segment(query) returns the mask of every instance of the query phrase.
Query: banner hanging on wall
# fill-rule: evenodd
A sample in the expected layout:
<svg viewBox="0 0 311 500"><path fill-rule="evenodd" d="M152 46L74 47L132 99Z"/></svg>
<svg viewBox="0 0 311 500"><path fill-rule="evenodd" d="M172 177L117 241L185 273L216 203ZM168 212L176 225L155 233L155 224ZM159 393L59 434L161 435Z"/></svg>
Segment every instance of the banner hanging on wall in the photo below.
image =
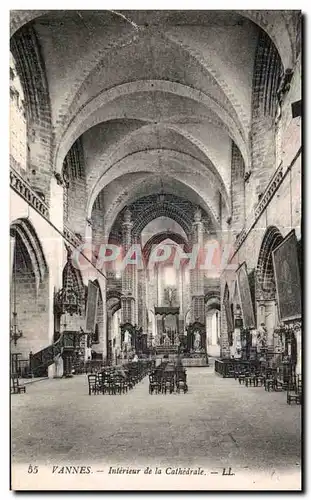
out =
<svg viewBox="0 0 311 500"><path fill-rule="evenodd" d="M98 297L99 290L97 286L91 281L89 281L88 284L87 300L86 315L86 331L95 333L95 328L97 315Z"/></svg>
<svg viewBox="0 0 311 500"><path fill-rule="evenodd" d="M246 263L244 261L236 271L237 275L237 281L241 307L243 319L243 327L251 329L256 327L255 318L251 293Z"/></svg>
<svg viewBox="0 0 311 500"><path fill-rule="evenodd" d="M274 273L276 285L277 298L279 313L279 317L282 322L294 320L301 318L301 285L300 272L298 258L297 240L295 230L292 230L284 239L282 242L272 253Z"/></svg>
<svg viewBox="0 0 311 500"><path fill-rule="evenodd" d="M232 313L232 311L229 299L229 292L226 284L225 291L223 301L223 303L225 310L227 325L228 334L229 333L233 333L234 329L234 321Z"/></svg>

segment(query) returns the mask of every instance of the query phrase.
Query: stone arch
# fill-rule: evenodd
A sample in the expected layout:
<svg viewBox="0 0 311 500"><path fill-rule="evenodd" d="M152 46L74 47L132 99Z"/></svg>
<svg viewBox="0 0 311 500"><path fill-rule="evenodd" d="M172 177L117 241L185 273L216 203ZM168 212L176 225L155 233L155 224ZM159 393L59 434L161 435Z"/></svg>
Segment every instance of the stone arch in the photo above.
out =
<svg viewBox="0 0 311 500"><path fill-rule="evenodd" d="M27 168L27 122L25 108L25 98L22 84L19 76L17 72L14 56L10 52L10 162L13 167L22 174L26 172Z"/></svg>
<svg viewBox="0 0 311 500"><path fill-rule="evenodd" d="M289 23L284 21L284 31L279 29L279 25L273 17L273 16L277 15L278 11L248 10L237 10L235 12L257 24L262 30L266 31L277 47L283 62L284 67L291 67L293 56L293 44L291 40L291 35L289 29ZM50 10L10 10L10 33L11 37L21 28L37 18L53 12ZM285 14L281 12L283 19ZM133 32L137 35L137 29ZM290 17L292 14L290 11L289 13Z"/></svg>
<svg viewBox="0 0 311 500"><path fill-rule="evenodd" d="M243 16L248 18L256 24L266 33L276 46L284 68L289 68L293 66L295 58L291 36L288 29L288 23L285 21L283 12L279 12L283 18L282 29L280 29L280 19L272 19L277 13L277 11L246 10L240 11L236 11Z"/></svg>
<svg viewBox="0 0 311 500"><path fill-rule="evenodd" d="M87 195L85 161L83 145L81 138L79 138L72 146L68 152L64 160L62 172L62 177L64 181L63 186L63 204L64 220L66 224L69 220L71 229L74 233L83 234L85 226L85 215Z"/></svg>
<svg viewBox="0 0 311 500"><path fill-rule="evenodd" d="M266 231L261 244L256 271L256 300L271 300L275 299L276 293L276 289L273 266L272 255L272 251L283 241L283 237L279 229L275 226L269 226Z"/></svg>
<svg viewBox="0 0 311 500"><path fill-rule="evenodd" d="M217 101L231 114L238 127L242 130L246 138L247 130L244 130L244 121L245 119L242 106L236 106L233 94L220 78L216 78L217 73L211 65L210 61L207 62L203 57L198 54L196 50L176 38L171 34L161 32L155 27L150 27L147 29L139 30L139 33L134 35L131 33L124 35L117 41L111 44L94 57L94 64L85 78L80 80L78 87L70 104L63 120L63 126L68 125L81 105L80 97L92 86L92 82L98 75L98 74L107 63L107 56L109 62L109 58L112 50L117 50L118 47L123 48L129 46L128 40L134 40L140 43L149 43L148 36L156 37L159 42L164 42L166 47L172 50L174 55L178 52L178 56L183 58L188 62L193 63L200 71L204 73L205 81L209 81L218 91ZM175 78L171 75L168 75L168 80Z"/></svg>
<svg viewBox="0 0 311 500"><path fill-rule="evenodd" d="M49 271L41 244L35 230L30 222L26 219L18 219L10 225L11 247L11 281L10 285L11 292L10 303L12 327L16 321L18 331L19 330L23 331L23 336L16 341L11 342L11 352L18 352L22 354L22 359L28 359L30 351L34 353L49 345L49 330L47 326L49 323L50 303L49 280Z"/></svg>
<svg viewBox="0 0 311 500"><path fill-rule="evenodd" d="M279 89L283 70L281 60L273 42L265 31L261 31L258 40L254 64L252 98L252 119L251 134L252 156L252 173L251 186L254 191L254 202L258 202L258 197L262 194L270 179L272 174L279 165L276 165L277 158L276 143L276 121L280 115L280 102Z"/></svg>
<svg viewBox="0 0 311 500"><path fill-rule="evenodd" d="M26 25L11 38L11 52L15 60L17 73L20 79L23 88L25 99L25 109L27 126L28 146L28 165L31 185L41 194L47 199L49 198L50 176L51 177L53 162L53 139L51 115L51 108L48 84L44 62L36 33L33 27Z"/></svg>
<svg viewBox="0 0 311 500"><path fill-rule="evenodd" d="M145 226L153 220L159 217L164 216L168 217L176 221L180 225L187 235L188 239L190 239L191 233L191 228L192 222L190 218L183 211L179 210L175 207L167 203L163 203L163 205L156 206L152 206L137 217L134 222L133 230L132 230L134 237L138 238Z"/></svg>
<svg viewBox="0 0 311 500"><path fill-rule="evenodd" d="M161 175L155 175L154 172L141 172L140 170L139 175L134 181L125 183L119 183L119 191L115 196L105 214L104 223L104 234L107 239L115 224L119 214L123 211L126 206L130 207L135 199L140 199L144 193L148 193L147 196L153 196L159 193L159 184L158 179L161 179ZM220 231L220 217L216 210L216 201L220 202L215 196L216 191L213 192L215 199L211 202L211 198L204 195L203 189L205 185L196 179L197 185L192 184L192 180L189 173L189 182L182 180L176 176L171 175L167 175L166 179L171 185L167 191L167 194L171 195L175 193L176 189L181 193L180 197L188 200L196 206L200 206L205 211L210 223L210 229L213 233ZM94 195L90 196L89 206L90 208ZM146 190L139 189L145 185L147 185ZM178 188L172 188L173 183ZM105 189L109 190L110 183ZM117 178L112 182L116 183ZM122 180L122 176L118 178ZM226 206L225 213L227 213Z"/></svg>
<svg viewBox="0 0 311 500"><path fill-rule="evenodd" d="M204 299L206 312L207 312L213 309L216 309L220 311L220 292L217 290L211 290L206 293Z"/></svg>
<svg viewBox="0 0 311 500"><path fill-rule="evenodd" d="M107 291L106 296L106 300L107 302L112 299L122 300L121 299L121 295L122 295L120 291L113 289L111 289Z"/></svg>
<svg viewBox="0 0 311 500"><path fill-rule="evenodd" d="M88 171L88 184L92 185L94 181L98 178L99 170L103 172L107 171L116 161L120 161L120 150L123 151L124 146L133 143L136 145L136 137L140 137L151 131L156 135L158 131L167 133L174 132L179 135L182 143L188 143L195 147L200 158L202 158L202 163L206 162L213 172L218 175L219 181L223 182L229 193L230 183L230 175L226 178L225 173L213 152L208 146L180 125L172 124L164 122L158 122L156 125L152 122L142 120L140 126L130 131L118 141L114 143L109 147L104 152ZM185 152L179 148L175 148L177 152ZM136 148L134 152L142 151L140 148ZM110 120L102 123L110 123ZM124 153L123 157L127 156Z"/></svg>
<svg viewBox="0 0 311 500"><path fill-rule="evenodd" d="M169 163L171 171L171 177L176 177L176 173L180 175L180 170L181 166L189 166L193 167L191 174L192 179L195 172L198 179L199 175L215 189L220 191L223 197L228 213L230 212L229 199L229 195L220 175L211 163L205 164L188 154L169 149L148 149L150 150L137 151L117 161L106 170L97 180L92 191L89 194L87 206L87 213L89 217L91 216L93 204L102 189L122 175L128 173L130 164L132 172L162 172L166 174L167 170L163 168ZM209 203L209 208L214 219L218 221L219 218L215 204ZM183 183L192 189L195 184L183 181ZM190 175L190 171L185 171L185 176ZM162 168L158 169L160 160Z"/></svg>
<svg viewBox="0 0 311 500"><path fill-rule="evenodd" d="M36 278L37 287L39 287L40 282L44 282L43 281L48 272L48 268L41 244L34 228L30 221L26 219L18 219L12 223L10 227L10 233L12 237L18 236L26 249Z"/></svg>
<svg viewBox="0 0 311 500"><path fill-rule="evenodd" d="M121 310L121 300L120 302L118 301L111 305L110 309L112 317L120 308Z"/></svg>
<svg viewBox="0 0 311 500"><path fill-rule="evenodd" d="M88 101L80 110L72 120L63 135L55 151L55 161L56 169L60 172L63 159L73 143L80 136L89 128L99 123L103 120L104 113L98 113L99 110L109 103L123 96L129 96L141 92L154 92L156 91L168 94L172 94L192 100L208 108L219 119L226 131L237 144L248 166L249 160L249 153L247 144L239 128L235 122L225 109L208 95L191 87L179 83L163 80L137 80L130 82L118 85L102 92L98 95Z"/></svg>
<svg viewBox="0 0 311 500"><path fill-rule="evenodd" d="M166 239L170 239L179 245L182 245L184 252L188 253L191 251L191 247L188 241L181 235L177 233L166 231L168 232L163 232L156 234L149 239L146 243L143 249L143 257L146 263L148 262L153 246L157 245L166 240Z"/></svg>

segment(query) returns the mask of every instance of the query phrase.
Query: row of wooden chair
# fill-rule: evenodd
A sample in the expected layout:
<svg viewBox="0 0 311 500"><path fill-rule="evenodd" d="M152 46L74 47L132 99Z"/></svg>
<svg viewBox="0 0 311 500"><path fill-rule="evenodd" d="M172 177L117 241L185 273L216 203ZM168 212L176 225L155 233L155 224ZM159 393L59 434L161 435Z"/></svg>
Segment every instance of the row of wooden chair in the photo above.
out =
<svg viewBox="0 0 311 500"><path fill-rule="evenodd" d="M179 394L182 390L185 394L188 390L186 370L180 365L176 366L172 369L166 371L166 364L163 365L161 365L149 374L149 394L166 394L167 392L172 393L175 391Z"/></svg>
<svg viewBox="0 0 311 500"><path fill-rule="evenodd" d="M15 394L26 393L26 389L25 385L21 384L20 383L17 374L11 374L11 394Z"/></svg>
<svg viewBox="0 0 311 500"><path fill-rule="evenodd" d="M287 404L291 405L293 403L300 405L302 404L302 379L301 375L296 375L292 377L290 386L287 391Z"/></svg>
<svg viewBox="0 0 311 500"><path fill-rule="evenodd" d="M109 367L98 373L88 375L88 381L89 395L96 394L100 394L119 395L127 393L131 389L145 376L147 375L151 368L152 362L148 361L138 362L128 363L120 367Z"/></svg>
<svg viewBox="0 0 311 500"><path fill-rule="evenodd" d="M251 368L243 368L235 372L234 378L239 380L239 384L243 384L246 386L260 387L264 386L265 390L269 392L271 391L278 392L287 391L287 403L290 404L294 402L297 404L301 404L302 396L302 381L300 375L291 375L285 378L280 377L276 368L265 368L261 369Z"/></svg>

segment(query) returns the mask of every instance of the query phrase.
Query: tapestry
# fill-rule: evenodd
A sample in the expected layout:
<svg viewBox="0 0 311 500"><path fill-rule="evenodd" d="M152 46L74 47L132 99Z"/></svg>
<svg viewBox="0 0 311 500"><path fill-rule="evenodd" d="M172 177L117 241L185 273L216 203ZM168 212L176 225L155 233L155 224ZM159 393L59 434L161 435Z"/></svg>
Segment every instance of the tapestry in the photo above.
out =
<svg viewBox="0 0 311 500"><path fill-rule="evenodd" d="M301 318L301 285L297 246L297 240L294 229L287 235L279 246L272 252L273 264L276 285L277 299L280 321L287 321Z"/></svg>
<svg viewBox="0 0 311 500"><path fill-rule="evenodd" d="M249 281L247 271L247 267L245 262L236 270L237 276L237 281L240 299L240 304L242 312L243 320L243 324L244 328L255 328L255 320L252 300Z"/></svg>
<svg viewBox="0 0 311 500"><path fill-rule="evenodd" d="M88 286L87 298L86 317L86 331L89 332L95 332L95 328L97 315L98 297L99 290L98 288L93 282L89 281Z"/></svg>

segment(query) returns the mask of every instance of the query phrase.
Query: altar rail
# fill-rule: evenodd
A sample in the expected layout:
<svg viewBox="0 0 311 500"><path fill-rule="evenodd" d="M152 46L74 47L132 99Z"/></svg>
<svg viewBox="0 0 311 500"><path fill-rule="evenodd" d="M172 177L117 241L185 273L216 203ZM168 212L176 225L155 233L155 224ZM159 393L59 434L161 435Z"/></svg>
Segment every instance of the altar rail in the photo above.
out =
<svg viewBox="0 0 311 500"><path fill-rule="evenodd" d="M258 366L260 365L260 362L256 360L244 360L246 361L235 359L225 359L221 360L215 359L215 372L222 376L224 378L234 378L234 372L243 367Z"/></svg>
<svg viewBox="0 0 311 500"><path fill-rule="evenodd" d="M209 366L208 359L208 357L202 357L200 358L183 358L182 361L182 365L185 367L203 367Z"/></svg>

